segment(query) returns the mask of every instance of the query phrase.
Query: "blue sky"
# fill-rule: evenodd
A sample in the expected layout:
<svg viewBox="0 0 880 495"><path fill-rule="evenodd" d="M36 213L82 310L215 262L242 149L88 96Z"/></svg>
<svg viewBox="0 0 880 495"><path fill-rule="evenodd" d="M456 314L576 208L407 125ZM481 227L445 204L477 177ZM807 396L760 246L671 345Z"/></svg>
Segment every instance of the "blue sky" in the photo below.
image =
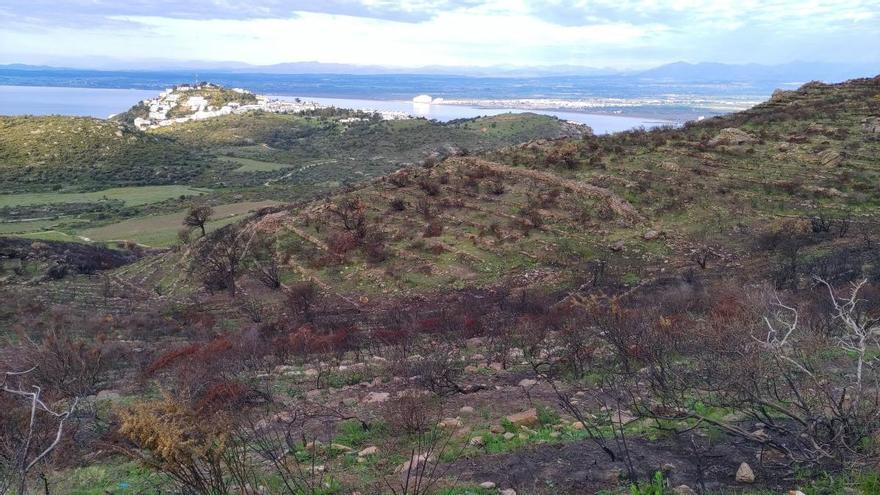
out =
<svg viewBox="0 0 880 495"><path fill-rule="evenodd" d="M796 60L857 63L880 63L880 0L829 1L825 0L774 1L738 0L701 1L689 0L401 0L179 0L0 0L0 63L42 63L85 67L195 61L233 61L260 65L304 61L407 67L431 65L472 66L510 65L515 66L567 65L621 68L642 68L674 61L744 63L782 63Z"/></svg>

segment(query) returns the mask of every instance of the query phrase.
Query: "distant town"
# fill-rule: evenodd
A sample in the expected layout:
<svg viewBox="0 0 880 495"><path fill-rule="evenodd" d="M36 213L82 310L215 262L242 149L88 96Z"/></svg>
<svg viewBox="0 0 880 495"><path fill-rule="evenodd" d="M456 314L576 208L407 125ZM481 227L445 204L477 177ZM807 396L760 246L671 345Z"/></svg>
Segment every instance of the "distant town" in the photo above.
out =
<svg viewBox="0 0 880 495"><path fill-rule="evenodd" d="M297 113L329 107L316 102L297 99L289 100L275 99L240 88L227 89L211 83L203 83L194 85L181 85L164 90L155 98L144 100L135 108L137 114L132 123L140 130L152 129L195 120L202 120L230 114L239 114L254 111L261 111L275 113ZM365 112L378 114L385 120L407 119L411 117L405 113L364 109Z"/></svg>

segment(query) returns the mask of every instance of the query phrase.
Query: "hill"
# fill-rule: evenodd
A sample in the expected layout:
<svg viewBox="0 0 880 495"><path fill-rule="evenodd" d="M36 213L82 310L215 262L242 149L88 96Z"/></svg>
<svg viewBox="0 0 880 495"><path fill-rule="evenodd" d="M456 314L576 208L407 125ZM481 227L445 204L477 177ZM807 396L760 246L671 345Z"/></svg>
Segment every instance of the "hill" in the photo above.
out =
<svg viewBox="0 0 880 495"><path fill-rule="evenodd" d="M33 189L47 190L54 186L61 187L77 186L90 187L103 184L127 185L148 184L161 184L187 182L197 175L200 162L199 157L189 149L168 139L135 131L112 121L78 117L0 117L0 189L4 192Z"/></svg>

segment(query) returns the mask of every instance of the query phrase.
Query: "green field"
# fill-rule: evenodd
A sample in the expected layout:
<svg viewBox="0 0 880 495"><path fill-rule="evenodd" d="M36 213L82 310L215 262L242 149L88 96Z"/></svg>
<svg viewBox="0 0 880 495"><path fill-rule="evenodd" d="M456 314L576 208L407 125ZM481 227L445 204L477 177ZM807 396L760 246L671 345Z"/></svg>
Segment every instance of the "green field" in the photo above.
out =
<svg viewBox="0 0 880 495"><path fill-rule="evenodd" d="M182 222L187 210L182 210L176 213L143 217L128 220L96 228L80 231L80 235L94 241L131 240L148 246L159 247L169 246L176 242L178 232L182 227ZM213 220L208 223L207 227L210 231L241 219L250 212L265 207L280 204L275 201L261 201L257 202L244 202L228 204L214 207Z"/></svg>
<svg viewBox="0 0 880 495"><path fill-rule="evenodd" d="M226 160L241 165L232 172L242 173L255 172L269 172L281 170L292 167L292 165L282 163L261 161L247 158L233 157L227 157Z"/></svg>
<svg viewBox="0 0 880 495"><path fill-rule="evenodd" d="M0 195L0 208L5 207L71 203L89 203L112 200L119 200L124 202L126 206L136 206L164 201L172 198L205 194L211 190L180 185L165 185L161 186L121 187L85 193L64 193L54 192L38 193L6 194Z"/></svg>

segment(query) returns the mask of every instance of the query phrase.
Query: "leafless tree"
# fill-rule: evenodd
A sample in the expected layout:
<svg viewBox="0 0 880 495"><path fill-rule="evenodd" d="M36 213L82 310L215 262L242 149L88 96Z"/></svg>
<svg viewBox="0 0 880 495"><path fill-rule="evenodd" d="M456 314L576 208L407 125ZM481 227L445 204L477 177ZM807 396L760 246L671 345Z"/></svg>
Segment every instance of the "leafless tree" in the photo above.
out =
<svg viewBox="0 0 880 495"><path fill-rule="evenodd" d="M22 379L36 370L36 367L23 371L3 372L2 391L17 399L26 401L27 412L19 431L9 432L9 438L3 438L3 445L7 451L0 458L0 468L5 476L0 477L0 494L6 493L12 485L16 486L16 494L24 495L28 492L27 480L29 473L47 457L58 446L62 439L66 423L77 407L79 399L75 397L67 401L67 409L57 410L44 401L41 388L37 385L23 386ZM3 437L7 436L7 432L3 432Z"/></svg>
<svg viewBox="0 0 880 495"><path fill-rule="evenodd" d="M246 242L234 226L230 225L213 232L210 236L203 238L194 251L192 261L192 268L201 275L204 283L209 290L227 290L232 298L236 296L236 279L240 272L245 253Z"/></svg>

